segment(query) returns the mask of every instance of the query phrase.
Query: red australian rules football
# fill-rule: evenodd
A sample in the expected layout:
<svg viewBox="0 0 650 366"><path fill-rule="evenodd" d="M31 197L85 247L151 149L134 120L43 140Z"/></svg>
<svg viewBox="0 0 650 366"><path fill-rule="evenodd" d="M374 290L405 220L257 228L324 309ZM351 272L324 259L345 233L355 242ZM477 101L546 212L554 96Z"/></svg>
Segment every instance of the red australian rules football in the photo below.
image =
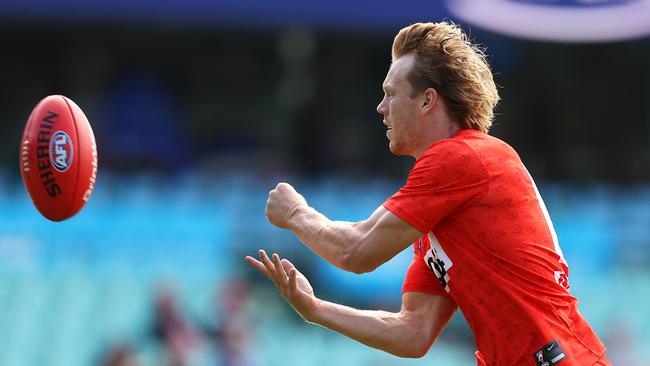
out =
<svg viewBox="0 0 650 366"><path fill-rule="evenodd" d="M70 99L61 95L52 95L45 98L36 105L28 119L22 139L20 155L20 165L23 182L34 204L41 214L52 221L62 221L76 214L89 199L95 186L98 163L98 158L96 144L92 129L82 110Z"/></svg>

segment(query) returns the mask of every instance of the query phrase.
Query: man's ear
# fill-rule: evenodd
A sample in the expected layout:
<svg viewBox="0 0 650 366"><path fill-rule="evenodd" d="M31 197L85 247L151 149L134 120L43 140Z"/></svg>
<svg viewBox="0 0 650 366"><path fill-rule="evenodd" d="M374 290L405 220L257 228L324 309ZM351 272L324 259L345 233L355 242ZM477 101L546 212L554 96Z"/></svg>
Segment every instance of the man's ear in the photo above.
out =
<svg viewBox="0 0 650 366"><path fill-rule="evenodd" d="M432 88L428 88L424 90L422 102L421 109L424 114L429 113L433 111L434 107L438 100L438 94L436 90Z"/></svg>

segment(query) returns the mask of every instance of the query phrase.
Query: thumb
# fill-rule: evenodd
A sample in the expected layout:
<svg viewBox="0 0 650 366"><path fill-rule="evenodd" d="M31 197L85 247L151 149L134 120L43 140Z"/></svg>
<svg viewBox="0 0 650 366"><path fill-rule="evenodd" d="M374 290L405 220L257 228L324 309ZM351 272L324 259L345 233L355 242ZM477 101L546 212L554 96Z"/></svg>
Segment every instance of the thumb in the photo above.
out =
<svg viewBox="0 0 650 366"><path fill-rule="evenodd" d="M277 184L276 189L294 190L295 190L291 184L285 182L281 182Z"/></svg>

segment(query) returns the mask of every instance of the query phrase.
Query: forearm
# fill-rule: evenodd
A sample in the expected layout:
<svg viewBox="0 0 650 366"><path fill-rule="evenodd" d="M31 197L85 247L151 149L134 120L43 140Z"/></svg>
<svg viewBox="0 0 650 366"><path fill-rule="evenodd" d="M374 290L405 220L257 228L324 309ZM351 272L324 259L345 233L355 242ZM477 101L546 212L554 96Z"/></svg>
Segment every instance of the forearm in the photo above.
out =
<svg viewBox="0 0 650 366"><path fill-rule="evenodd" d="M290 223L290 230L294 232L307 247L321 257L339 268L349 271L355 271L352 261L356 258L357 249L362 246L362 242L364 238L363 234L358 228L359 223L355 223L342 221L332 221L314 209L305 205L296 209L291 218Z"/></svg>
<svg viewBox="0 0 650 366"><path fill-rule="evenodd" d="M335 331L366 345L402 357L422 357L430 345L428 342L430 337L423 332L416 322L410 322L408 315L378 310L361 310L321 300L317 311L306 320Z"/></svg>

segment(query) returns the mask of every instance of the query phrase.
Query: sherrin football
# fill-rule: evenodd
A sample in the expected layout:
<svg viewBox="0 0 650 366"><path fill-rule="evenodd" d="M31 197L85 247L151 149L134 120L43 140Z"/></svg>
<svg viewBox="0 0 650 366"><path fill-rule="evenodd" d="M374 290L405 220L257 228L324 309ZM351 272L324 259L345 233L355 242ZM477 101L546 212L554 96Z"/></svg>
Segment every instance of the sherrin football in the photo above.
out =
<svg viewBox="0 0 650 366"><path fill-rule="evenodd" d="M77 213L91 197L95 184L98 165L98 157L95 139L90 124L80 107L67 97L60 95L51 95L40 101L33 110L27 122L22 139L20 155L20 168L23 182L35 206L42 215L51 221L61 221L69 218Z"/></svg>

